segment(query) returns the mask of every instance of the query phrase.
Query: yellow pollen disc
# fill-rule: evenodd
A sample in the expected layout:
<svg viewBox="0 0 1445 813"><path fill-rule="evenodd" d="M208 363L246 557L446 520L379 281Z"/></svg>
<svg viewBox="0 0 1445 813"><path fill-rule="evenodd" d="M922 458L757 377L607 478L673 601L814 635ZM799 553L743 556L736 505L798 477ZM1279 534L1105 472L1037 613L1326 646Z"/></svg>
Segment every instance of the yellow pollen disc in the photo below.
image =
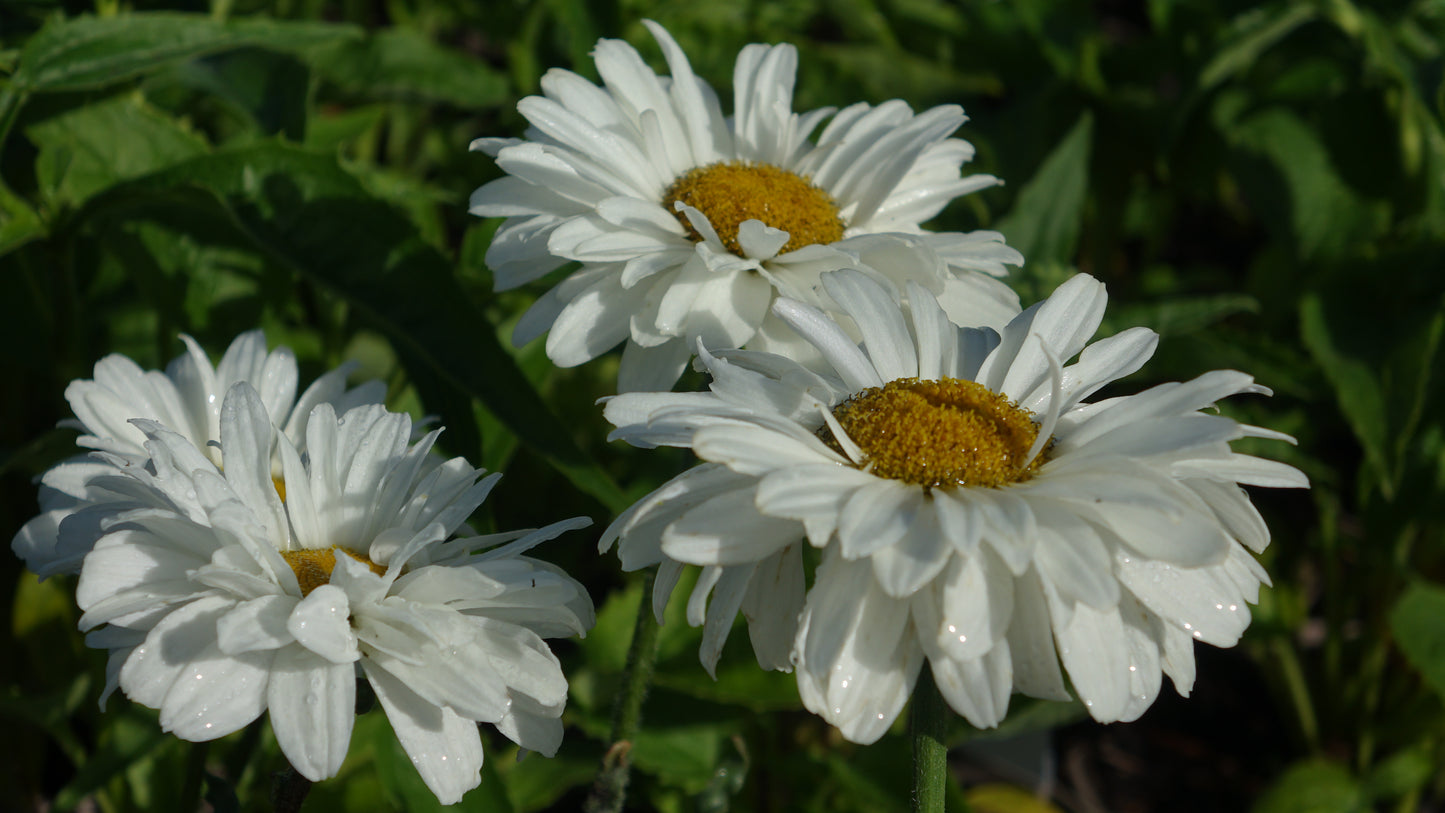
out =
<svg viewBox="0 0 1445 813"><path fill-rule="evenodd" d="M677 178L664 195L663 206L675 215L696 243L703 239L681 212L674 211L674 203L681 201L705 214L721 240L733 254L745 256L738 240L739 227L747 220L757 220L789 234L790 238L779 253L785 253L813 244L825 244L841 240L845 229L836 203L825 191L811 184L809 179L771 165L734 161L696 168Z"/></svg>
<svg viewBox="0 0 1445 813"><path fill-rule="evenodd" d="M1039 432L1030 412L975 382L956 379L928 380L909 378L890 381L885 386L865 389L835 407L832 413L863 454L863 465L875 475L932 488L949 488L958 486L997 487L1030 479L1047 458L1048 446L1025 467L1024 462ZM833 450L844 453L826 425L817 433Z"/></svg>
<svg viewBox="0 0 1445 813"><path fill-rule="evenodd" d="M286 489L284 479L277 477L273 477L273 486L278 495L283 503L286 501Z"/></svg>
<svg viewBox="0 0 1445 813"><path fill-rule="evenodd" d="M316 588L328 583L336 562L336 552L339 551L367 565L372 572L380 576L386 573L387 568L372 561L367 557L343 548L332 548L283 551L281 554L296 575L304 598Z"/></svg>

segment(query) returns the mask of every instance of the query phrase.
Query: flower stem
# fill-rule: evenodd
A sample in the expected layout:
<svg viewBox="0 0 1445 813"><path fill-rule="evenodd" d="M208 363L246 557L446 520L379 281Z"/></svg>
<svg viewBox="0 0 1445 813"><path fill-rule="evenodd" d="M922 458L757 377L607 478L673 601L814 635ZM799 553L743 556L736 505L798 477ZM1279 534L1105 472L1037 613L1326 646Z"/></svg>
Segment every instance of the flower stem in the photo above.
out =
<svg viewBox="0 0 1445 813"><path fill-rule="evenodd" d="M312 782L289 765L284 773L276 775L276 780L272 792L273 810L277 813L297 813L300 809L311 788Z"/></svg>
<svg viewBox="0 0 1445 813"><path fill-rule="evenodd" d="M659 626L652 614L651 596L656 576L655 570L649 570L643 578L640 602L622 686L615 701L609 746L584 807L585 813L617 813L622 810L630 777L630 755L631 741L640 725L642 705L650 686L656 655Z"/></svg>
<svg viewBox="0 0 1445 813"><path fill-rule="evenodd" d="M181 790L179 810L196 810L199 804L205 769L210 743L206 742L192 743L187 754L183 784Z"/></svg>
<svg viewBox="0 0 1445 813"><path fill-rule="evenodd" d="M909 727L911 736L914 767L912 806L913 813L944 813L948 774L946 735L950 710L944 702L935 685L930 668L925 665L915 686L910 705Z"/></svg>

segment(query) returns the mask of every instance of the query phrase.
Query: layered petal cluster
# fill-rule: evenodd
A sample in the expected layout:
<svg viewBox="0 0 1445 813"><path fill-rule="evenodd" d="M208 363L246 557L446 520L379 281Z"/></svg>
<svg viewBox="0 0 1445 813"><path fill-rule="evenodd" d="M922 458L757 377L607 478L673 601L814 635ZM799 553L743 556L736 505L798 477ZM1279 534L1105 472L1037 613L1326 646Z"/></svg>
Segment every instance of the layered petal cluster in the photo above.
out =
<svg viewBox="0 0 1445 813"><path fill-rule="evenodd" d="M305 453L275 426L263 397L245 381L226 394L218 427L225 465L222 471L186 436L155 421L135 420L150 460L142 465L111 456L112 470L98 485L131 496L133 507L110 518L82 567L77 593L89 644L112 650L108 693L118 686L134 701L159 709L161 726L186 740L205 741L236 731L267 711L280 748L297 771L313 781L335 775L346 755L355 713L356 681L367 680L416 768L441 803L454 803L479 782L483 754L476 723L487 722L522 747L552 755L560 745L567 682L544 638L583 634L595 621L586 589L556 567L523 555L530 547L590 521L579 517L536 530L452 538L497 481L457 459L440 462L430 453L437 431L410 445L411 420L372 404L338 415L328 403L314 407L305 425ZM272 476L273 449L280 461L281 477Z"/></svg>
<svg viewBox="0 0 1445 813"><path fill-rule="evenodd" d="M326 402L342 413L356 405L379 403L385 395L385 384L375 380L350 389L346 386L349 364L322 375L298 395L299 379L295 355L285 346L268 352L263 331L255 330L237 336L216 366L190 336L181 335L187 352L173 360L164 372L146 371L124 355L112 354L95 363L93 379L72 381L65 394L76 419L67 423L84 433L76 440L78 446L105 454L79 456L54 466L42 476L39 497L42 512L23 527L12 540L12 550L40 577L76 572L100 533L101 522L130 506L128 498L101 485L119 464L140 465L148 458L143 432L130 422L137 418L153 420L170 429L215 463L220 464L219 434L222 399L235 382L250 382L276 424L297 448L304 451L307 422L313 408ZM268 466L279 476L280 459L274 458Z"/></svg>
<svg viewBox="0 0 1445 813"><path fill-rule="evenodd" d="M610 399L605 408L615 436L638 446L686 446L704 461L636 504L603 534L603 550L616 542L625 569L662 564L654 604L665 604L683 564L703 567L688 608L691 622L706 625L702 659L711 668L736 612L744 613L760 665L795 670L803 702L857 743L875 741L898 716L925 661L950 706L980 728L999 724L1013 692L1067 700L1070 685L1098 721L1133 720L1153 702L1166 674L1182 695L1193 686L1195 640L1227 648L1239 639L1267 575L1251 555L1269 543L1268 529L1241 486L1308 487L1305 477L1291 466L1233 452L1229 442L1243 437L1290 438L1204 411L1228 395L1269 392L1242 372L1218 371L1122 397L1087 402L1098 389L1139 369L1153 353L1158 336L1139 327L1087 345L1105 310L1104 286L1080 274L998 331L957 327L920 285L901 304L863 273L841 271L824 276L824 285L864 336L861 345L820 310L783 299L773 309L827 360L818 370L760 352L700 353L712 380L710 393L633 393ZM821 563L805 591L803 545L821 549Z"/></svg>
<svg viewBox="0 0 1445 813"><path fill-rule="evenodd" d="M1019 310L1016 295L995 278L1023 260L996 232L930 233L920 227L954 198L999 183L992 175L961 176L960 167L975 154L969 142L948 136L966 120L960 108L946 104L917 114L901 100L795 113L791 107L798 53L792 45L748 45L735 60L733 116L725 116L716 91L694 73L683 51L661 26L647 21L672 75L657 76L628 43L602 39L593 52L602 87L567 70L552 69L541 80L543 95L525 98L518 108L531 124L524 138L480 138L471 147L493 156L506 175L474 191L469 210L478 216L506 217L485 257L499 289L515 288L572 261L583 265L538 300L518 325L513 339L520 345L548 331L547 355L560 366L578 365L625 341L618 387L623 391L671 388L700 340L709 347L797 348L796 337L769 316L769 305L780 295L832 310L837 306L816 289L820 273L844 267L865 268L897 288L913 280L933 293L954 318L965 324L1000 326ZM876 269L912 269L901 276Z"/></svg>

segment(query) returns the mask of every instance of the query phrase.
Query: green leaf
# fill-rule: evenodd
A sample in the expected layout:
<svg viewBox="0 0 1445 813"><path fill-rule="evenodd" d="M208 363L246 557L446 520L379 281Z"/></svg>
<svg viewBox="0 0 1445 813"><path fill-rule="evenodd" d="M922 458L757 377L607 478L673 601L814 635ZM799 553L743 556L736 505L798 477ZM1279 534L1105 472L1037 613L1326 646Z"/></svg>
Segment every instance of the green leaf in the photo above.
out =
<svg viewBox="0 0 1445 813"><path fill-rule="evenodd" d="M1265 218L1273 215L1277 228L1288 228L1300 258L1351 256L1363 245L1389 227L1389 205L1360 197L1340 178L1328 152L1314 128L1292 111L1275 107L1233 118L1241 99L1221 103L1216 109L1217 124L1230 141L1246 153L1265 159L1267 167L1259 167L1257 162L1243 164L1236 173L1242 186L1251 193ZM1282 182L1284 199L1274 188Z"/></svg>
<svg viewBox="0 0 1445 813"><path fill-rule="evenodd" d="M385 29L363 40L340 43L317 52L312 63L316 71L328 81L349 92L367 98L385 98L448 104L464 108L482 108L500 105L510 98L510 90L504 74L472 56L446 48L411 29Z"/></svg>
<svg viewBox="0 0 1445 813"><path fill-rule="evenodd" d="M348 25L274 20L261 18L218 21L206 15L175 13L136 13L105 17L84 16L52 21L26 43L11 84L20 93L73 91L95 89L131 79L176 62L243 46L257 46L280 50L298 50L360 35L360 29Z"/></svg>
<svg viewBox="0 0 1445 813"><path fill-rule="evenodd" d="M307 113L313 84L308 66L298 56L259 47L245 47L185 63L177 67L172 74L179 83L206 93L232 107L242 127L248 130L253 126L266 135L284 134L291 141L303 141L306 137Z"/></svg>
<svg viewBox="0 0 1445 813"><path fill-rule="evenodd" d="M1387 454L1389 436L1384 399L1380 385L1369 366L1357 359L1346 356L1336 347L1321 299L1313 292L1302 297L1300 308L1301 330L1304 343L1334 389L1337 403L1363 449L1367 461L1375 470L1380 481L1382 492L1388 498L1392 497L1395 489Z"/></svg>
<svg viewBox="0 0 1445 813"><path fill-rule="evenodd" d="M1236 19L1233 31L1227 34L1226 43L1200 72L1199 84L1202 89L1208 89L1253 65L1259 56L1302 25L1316 17L1315 6L1304 2L1267 8L1257 8L1246 12Z"/></svg>
<svg viewBox="0 0 1445 813"><path fill-rule="evenodd" d="M1420 789L1435 776L1437 769L1434 744L1423 742L1398 752L1374 767L1364 779L1364 789L1369 798L1375 802L1402 798Z"/></svg>
<svg viewBox="0 0 1445 813"><path fill-rule="evenodd" d="M0 184L0 257L34 240L45 236L45 228L34 208Z"/></svg>
<svg viewBox="0 0 1445 813"><path fill-rule="evenodd" d="M27 127L26 135L39 151L36 161L36 173L42 196L50 206L75 205L122 180L139 177L207 152L207 146L204 140L183 128L174 120L150 107L137 95L127 94L77 108Z"/></svg>
<svg viewBox="0 0 1445 813"><path fill-rule="evenodd" d="M118 777L135 769L151 766L163 747L181 742L160 729L154 712L139 706L125 705L118 711L113 710L107 729L111 739L90 755L71 780L55 797L55 806L60 809L73 809L87 796Z"/></svg>
<svg viewBox="0 0 1445 813"><path fill-rule="evenodd" d="M382 328L403 355L427 364L442 381L478 398L528 446L542 455L576 486L616 513L631 502L600 468L576 447L569 433L532 388L453 275L451 263L418 235L415 225L397 209L368 198L364 187L338 164L335 156L319 155L277 143L264 143L202 156L122 186L95 203L95 212L115 209L133 218L136 196L173 196L189 189L222 207L238 229L271 259L328 288Z"/></svg>
<svg viewBox="0 0 1445 813"><path fill-rule="evenodd" d="M692 793L701 792L710 782L722 752L723 743L729 733L742 729L740 720L689 725L660 725L651 722L636 733L630 753L636 769L655 775L667 783L677 785ZM649 711L658 717L662 717L654 696L649 701Z"/></svg>
<svg viewBox="0 0 1445 813"><path fill-rule="evenodd" d="M1254 806L1253 813L1364 813L1368 808L1363 792L1358 782L1345 767L1327 761L1315 760L1298 763L1287 771L1276 783Z"/></svg>
<svg viewBox="0 0 1445 813"><path fill-rule="evenodd" d="M1120 307L1107 321L1115 325L1145 326L1165 335L1180 335L1197 331L1238 313L1258 313L1260 308L1258 299L1246 294L1227 293L1202 296L1176 297L1144 305L1128 305Z"/></svg>
<svg viewBox="0 0 1445 813"><path fill-rule="evenodd" d="M1092 112L1085 112L1063 140L1045 159L1039 169L1021 191L1010 213L1000 220L997 227L1007 238L1010 245L1021 252L1029 264L1069 264L1075 254L1087 193L1088 169L1092 148Z"/></svg>
<svg viewBox="0 0 1445 813"><path fill-rule="evenodd" d="M569 732L558 754L551 758L529 753L521 762L509 757L508 753L488 754L488 764L492 765L498 781L504 784L512 809L522 813L552 808L558 799L572 788L589 783L593 778L598 766L598 753L594 746L584 749L574 744L576 732ZM484 783L492 781L491 777L484 776Z"/></svg>
<svg viewBox="0 0 1445 813"><path fill-rule="evenodd" d="M1426 583L1418 583L1411 586L1395 605L1390 615L1390 627L1404 656L1421 674L1427 683L1436 693L1445 699L1445 587Z"/></svg>
<svg viewBox="0 0 1445 813"><path fill-rule="evenodd" d="M452 806L443 806L427 786L398 739L393 734L373 736L376 775L384 789L400 802L401 808L409 813L438 813L447 810L463 813L511 813L512 807L504 786L497 778L495 770L488 768L487 762L496 758L498 753L484 751L481 785L463 794L461 801ZM374 715L381 716L379 712L373 711Z"/></svg>

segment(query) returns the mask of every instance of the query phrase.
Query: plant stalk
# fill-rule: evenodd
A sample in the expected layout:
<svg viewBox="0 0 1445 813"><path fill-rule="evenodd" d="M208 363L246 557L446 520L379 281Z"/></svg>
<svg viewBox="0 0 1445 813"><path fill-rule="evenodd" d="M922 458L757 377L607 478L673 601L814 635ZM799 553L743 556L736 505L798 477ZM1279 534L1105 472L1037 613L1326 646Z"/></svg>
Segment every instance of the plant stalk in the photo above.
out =
<svg viewBox="0 0 1445 813"><path fill-rule="evenodd" d="M587 813L618 813L622 810L630 777L630 752L632 741L640 725L642 706L651 683L656 656L659 626L653 616L651 597L656 577L656 569L647 571L642 581L642 592L622 686L615 700L610 743L584 808Z"/></svg>
<svg viewBox="0 0 1445 813"><path fill-rule="evenodd" d="M909 725L914 765L912 803L913 813L945 813L948 768L946 739L950 710L944 702L933 680L931 669L925 665L916 683L910 704Z"/></svg>

